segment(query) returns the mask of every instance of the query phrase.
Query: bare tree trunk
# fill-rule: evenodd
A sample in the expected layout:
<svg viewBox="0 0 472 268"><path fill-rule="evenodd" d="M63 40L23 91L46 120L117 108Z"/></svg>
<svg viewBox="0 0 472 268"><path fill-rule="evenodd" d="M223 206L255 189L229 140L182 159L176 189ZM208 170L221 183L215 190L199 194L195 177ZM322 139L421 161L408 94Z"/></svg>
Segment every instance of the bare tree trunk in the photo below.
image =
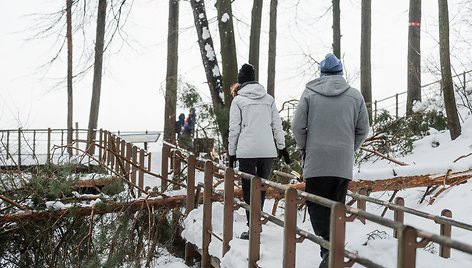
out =
<svg viewBox="0 0 472 268"><path fill-rule="evenodd" d="M224 95L222 85L222 78L217 60L211 35L209 31L205 7L204 0L192 0L190 1L193 11L194 21L197 32L202 61L205 71L209 87L218 127L222 137L223 145L227 148L229 131L228 127L229 117L229 105L223 101L221 95Z"/></svg>
<svg viewBox="0 0 472 268"><path fill-rule="evenodd" d="M249 50L249 63L253 65L255 69L256 80L258 80L259 75L259 66L260 38L261 26L262 14L263 0L254 0L253 5L252 11L251 28Z"/></svg>
<svg viewBox="0 0 472 268"><path fill-rule="evenodd" d="M92 96L89 120L87 140L88 147L87 149L87 153L92 154L94 153L94 149L95 131L97 127L99 110L100 103L101 85L103 64L104 42L105 32L106 16L107 0L99 0L98 6L97 25L96 31L95 52L94 72L92 90Z"/></svg>
<svg viewBox="0 0 472 268"><path fill-rule="evenodd" d="M179 0L169 0L168 34L167 43L167 66L165 99L164 140L175 145L175 131L176 113L177 91L178 63L178 38L179 16Z"/></svg>
<svg viewBox="0 0 472 268"><path fill-rule="evenodd" d="M236 83L238 70L236 47L234 32L233 21L233 17L231 0L217 0L218 22L219 29L221 50L222 64L222 88L227 89L234 83ZM229 90L224 90L224 99L225 105L229 106L232 100L232 97Z"/></svg>
<svg viewBox="0 0 472 268"><path fill-rule="evenodd" d="M341 20L340 13L340 0L332 0L333 10L333 54L337 56L340 60L341 58L341 33L340 18Z"/></svg>
<svg viewBox="0 0 472 268"><path fill-rule="evenodd" d="M68 146L67 151L71 158L73 151L72 152L73 133L73 57L72 22L72 0L66 0L66 18L67 30L66 34L67 42L67 110L67 142Z"/></svg>
<svg viewBox="0 0 472 268"><path fill-rule="evenodd" d="M421 28L421 0L410 0L409 15L408 47L408 74L407 97L407 115L411 115L413 111L413 103L416 101L421 101L421 52L420 48L421 34L420 32Z"/></svg>
<svg viewBox="0 0 472 268"><path fill-rule="evenodd" d="M438 0L439 12L439 22L440 56L441 69L442 81L441 81L443 92L446 111L448 126L450 133L451 140L455 140L461 133L461 127L458 115L454 91L451 71L449 39L449 28L448 5L447 0Z"/></svg>
<svg viewBox="0 0 472 268"><path fill-rule="evenodd" d="M269 35L269 40L268 63L268 75L267 90L268 94L275 98L275 83L276 61L276 50L277 28L277 12L278 0L271 0L270 5L270 12Z"/></svg>
<svg viewBox="0 0 472 268"><path fill-rule="evenodd" d="M360 68L361 72L361 79L360 83L361 87L361 91L367 106L369 117L369 121L372 125L372 86L371 63L371 0L362 0L361 17L361 64Z"/></svg>

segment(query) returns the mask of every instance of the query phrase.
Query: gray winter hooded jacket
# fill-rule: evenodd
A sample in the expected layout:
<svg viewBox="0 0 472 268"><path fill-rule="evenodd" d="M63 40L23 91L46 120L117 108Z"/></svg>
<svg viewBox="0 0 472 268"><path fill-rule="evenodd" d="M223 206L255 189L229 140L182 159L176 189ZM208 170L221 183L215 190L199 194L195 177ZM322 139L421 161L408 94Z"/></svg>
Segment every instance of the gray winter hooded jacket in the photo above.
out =
<svg viewBox="0 0 472 268"><path fill-rule="evenodd" d="M369 133L369 121L364 99L358 90L351 87L341 75L323 76L308 83L300 99L292 124L292 130L299 150L304 152L303 172L305 178L324 176L332 176L352 179L353 175L354 153L361 145Z"/></svg>
<svg viewBox="0 0 472 268"><path fill-rule="evenodd" d="M285 139L281 121L273 97L267 94L263 86L255 82L250 82L242 85L241 89L238 91L238 95L233 100L230 109L229 132L229 155L236 155L237 158L272 158L277 156L277 149L281 149L285 148Z"/></svg>

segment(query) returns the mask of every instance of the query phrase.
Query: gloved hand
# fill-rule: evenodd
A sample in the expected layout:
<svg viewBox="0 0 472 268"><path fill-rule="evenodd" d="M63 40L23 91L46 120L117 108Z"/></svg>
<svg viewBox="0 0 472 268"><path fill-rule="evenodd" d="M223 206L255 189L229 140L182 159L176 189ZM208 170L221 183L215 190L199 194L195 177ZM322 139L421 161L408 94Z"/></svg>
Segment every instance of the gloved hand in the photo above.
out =
<svg viewBox="0 0 472 268"><path fill-rule="evenodd" d="M290 164L291 162L291 161L288 151L287 152L286 148L282 148L284 149L278 150L278 158L280 159L282 157L284 158L284 162L287 164Z"/></svg>
<svg viewBox="0 0 472 268"><path fill-rule="evenodd" d="M235 155L229 155L229 166L230 168L234 168L234 163L235 163L237 159Z"/></svg>

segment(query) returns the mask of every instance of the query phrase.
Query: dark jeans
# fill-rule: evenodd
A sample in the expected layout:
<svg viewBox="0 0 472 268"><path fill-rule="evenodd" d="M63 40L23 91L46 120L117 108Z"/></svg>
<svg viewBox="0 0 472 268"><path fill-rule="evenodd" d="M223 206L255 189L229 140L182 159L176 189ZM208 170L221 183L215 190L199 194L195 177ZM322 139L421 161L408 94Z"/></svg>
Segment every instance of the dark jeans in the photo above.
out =
<svg viewBox="0 0 472 268"><path fill-rule="evenodd" d="M325 177L315 177L307 178L306 181L305 191L312 194L343 203L345 203L349 180L344 178L327 176ZM312 226L316 235L317 235L328 241L329 241L330 229L330 208L308 201L306 202ZM322 256L328 250L321 247L320 255Z"/></svg>
<svg viewBox="0 0 472 268"><path fill-rule="evenodd" d="M243 172L257 176L261 178L268 179L271 171L272 164L274 159L272 158L238 158L239 166L239 171ZM247 179L242 178L242 182L243 198L246 203L250 205L250 200L251 192L250 194L251 181ZM261 191L261 209L263 209L265 198L265 191ZM247 223L249 226L249 211L246 210Z"/></svg>

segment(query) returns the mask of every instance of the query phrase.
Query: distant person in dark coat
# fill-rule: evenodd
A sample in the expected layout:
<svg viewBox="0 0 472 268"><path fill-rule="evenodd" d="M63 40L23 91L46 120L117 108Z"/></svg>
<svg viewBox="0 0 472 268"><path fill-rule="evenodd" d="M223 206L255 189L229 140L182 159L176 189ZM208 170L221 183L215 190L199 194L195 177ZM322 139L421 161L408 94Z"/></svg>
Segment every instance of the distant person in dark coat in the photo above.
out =
<svg viewBox="0 0 472 268"><path fill-rule="evenodd" d="M279 154L284 157L286 164L290 163L289 154L285 147L285 133L283 129L281 120L273 97L268 94L263 86L256 82L254 66L245 63L238 72L238 84L232 85L232 93L234 97L230 107L229 126L229 142L228 146L229 156L229 167L233 167L236 160L239 160L239 171L254 175L263 178L268 179L274 158ZM251 181L247 179L241 178L244 201L250 205L250 189ZM261 191L261 208L263 208L265 197L265 191ZM240 236L241 239L249 239L249 232L243 232ZM249 224L249 212L246 211L247 220Z"/></svg>
<svg viewBox="0 0 472 268"><path fill-rule="evenodd" d="M176 121L175 128L175 133L177 134L177 138L179 138L182 132L183 127L185 122L185 114L183 113L181 113L178 118L178 121Z"/></svg>
<svg viewBox="0 0 472 268"><path fill-rule="evenodd" d="M351 87L343 77L343 66L340 60L334 55L329 52L320 63L320 69L321 77L307 83L306 88L301 97L292 122L292 129L297 145L303 156L303 172L306 179L306 192L340 202L345 203L349 181L353 178L354 153L361 145L369 133L369 125L367 109L361 93L356 89ZM315 234L329 241L330 213L330 208L307 201L307 205L312 226ZM321 253L322 261L319 267L328 267L329 251L321 247Z"/></svg>
<svg viewBox="0 0 472 268"><path fill-rule="evenodd" d="M187 117L185 120L182 131L182 135L180 137L179 142L179 146L187 150L192 151L193 151L194 147L193 142L193 138L195 130L195 126L196 116L195 108L191 108Z"/></svg>

